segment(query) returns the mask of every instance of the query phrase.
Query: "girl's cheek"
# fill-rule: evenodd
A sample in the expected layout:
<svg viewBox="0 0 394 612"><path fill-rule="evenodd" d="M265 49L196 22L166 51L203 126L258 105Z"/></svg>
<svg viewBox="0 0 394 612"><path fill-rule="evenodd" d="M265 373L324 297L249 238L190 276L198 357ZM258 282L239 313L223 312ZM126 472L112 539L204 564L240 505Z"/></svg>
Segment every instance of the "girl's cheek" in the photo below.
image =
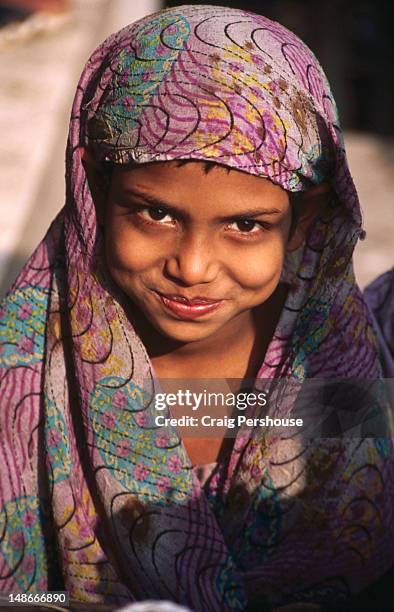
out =
<svg viewBox="0 0 394 612"><path fill-rule="evenodd" d="M239 256L232 261L231 270L231 274L236 282L245 289L254 290L260 290L267 286L279 281L284 263L285 251L280 242L276 244L266 245L256 252Z"/></svg>
<svg viewBox="0 0 394 612"><path fill-rule="evenodd" d="M114 269L123 270L130 273L138 273L151 266L157 256L156 250L152 244L147 244L146 239L141 239L140 235L125 224L114 223L108 227L106 235L106 254L107 264Z"/></svg>
<svg viewBox="0 0 394 612"><path fill-rule="evenodd" d="M241 276L238 277L238 283L244 288L248 290L260 291L262 290L271 288L271 285L275 284L279 281L281 274L281 267L267 267L263 268L257 268L253 269L249 268L247 272Z"/></svg>

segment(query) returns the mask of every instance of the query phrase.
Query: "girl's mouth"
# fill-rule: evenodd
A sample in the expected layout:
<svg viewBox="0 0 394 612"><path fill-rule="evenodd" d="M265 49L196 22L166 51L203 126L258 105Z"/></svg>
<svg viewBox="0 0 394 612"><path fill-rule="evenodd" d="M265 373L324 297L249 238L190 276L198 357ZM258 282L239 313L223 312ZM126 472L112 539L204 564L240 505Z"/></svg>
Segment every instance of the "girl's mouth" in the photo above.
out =
<svg viewBox="0 0 394 612"><path fill-rule="evenodd" d="M195 298L191 301L181 296L171 296L155 292L161 302L167 309L176 314L181 318L186 319L193 319L211 312L219 307L225 300L211 300L207 298Z"/></svg>

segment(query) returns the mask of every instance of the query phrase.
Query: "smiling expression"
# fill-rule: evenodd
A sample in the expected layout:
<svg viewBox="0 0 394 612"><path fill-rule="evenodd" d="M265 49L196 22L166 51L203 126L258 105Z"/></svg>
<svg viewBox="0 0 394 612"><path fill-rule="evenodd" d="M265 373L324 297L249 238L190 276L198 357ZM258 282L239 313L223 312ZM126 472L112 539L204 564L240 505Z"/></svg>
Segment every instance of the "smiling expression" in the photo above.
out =
<svg viewBox="0 0 394 612"><path fill-rule="evenodd" d="M291 222L291 209L287 192L266 179L216 165L207 172L203 163L195 161L181 166L175 162L162 162L142 165L131 168L116 168L113 172L106 206L105 221L106 260L111 276L138 307L155 329L169 338L186 343L209 338L217 339L250 320L251 311L270 297L278 285L286 252Z"/></svg>

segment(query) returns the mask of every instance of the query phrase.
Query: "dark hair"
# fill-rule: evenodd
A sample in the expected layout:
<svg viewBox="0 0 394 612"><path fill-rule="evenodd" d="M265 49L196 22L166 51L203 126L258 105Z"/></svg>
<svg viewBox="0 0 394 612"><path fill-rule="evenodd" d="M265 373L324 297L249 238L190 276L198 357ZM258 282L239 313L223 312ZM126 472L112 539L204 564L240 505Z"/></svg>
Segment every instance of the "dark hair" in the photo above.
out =
<svg viewBox="0 0 394 612"><path fill-rule="evenodd" d="M295 229L297 225L298 218L297 209L297 203L301 196L303 192L288 192L289 199L291 210L291 222L288 239L289 240L291 239L294 233Z"/></svg>
<svg viewBox="0 0 394 612"><path fill-rule="evenodd" d="M231 167L224 165L214 161L206 160L199 160L187 158L188 159L184 159L174 160L177 166L183 166L191 162L195 161L199 161L203 163L204 167L204 171L207 175L214 167L220 167L230 172L231 168Z"/></svg>

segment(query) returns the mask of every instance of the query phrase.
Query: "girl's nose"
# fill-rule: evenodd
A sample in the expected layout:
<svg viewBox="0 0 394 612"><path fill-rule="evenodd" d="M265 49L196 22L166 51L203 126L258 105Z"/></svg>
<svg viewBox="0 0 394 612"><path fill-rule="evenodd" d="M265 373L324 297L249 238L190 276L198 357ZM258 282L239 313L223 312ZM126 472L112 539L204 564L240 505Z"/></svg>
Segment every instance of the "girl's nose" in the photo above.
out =
<svg viewBox="0 0 394 612"><path fill-rule="evenodd" d="M171 276L186 285L190 286L205 283L214 282L219 268L217 259L215 255L212 243L210 245L208 240L202 240L197 237L189 236L181 240L177 245L173 253L166 259L165 268L166 272Z"/></svg>

